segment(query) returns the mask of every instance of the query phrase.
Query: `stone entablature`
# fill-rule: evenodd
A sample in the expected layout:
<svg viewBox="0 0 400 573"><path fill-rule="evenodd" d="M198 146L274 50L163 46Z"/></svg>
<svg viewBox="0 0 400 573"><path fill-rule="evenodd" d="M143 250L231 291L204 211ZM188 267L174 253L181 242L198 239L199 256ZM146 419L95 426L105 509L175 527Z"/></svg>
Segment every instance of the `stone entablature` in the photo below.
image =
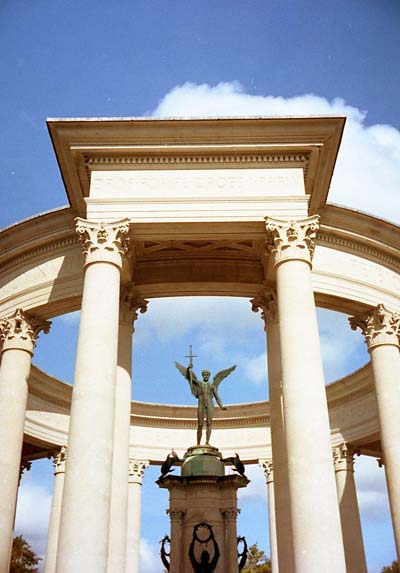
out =
<svg viewBox="0 0 400 573"><path fill-rule="evenodd" d="M379 436L375 398L370 364L367 365L346 377L327 386L327 396L333 445L341 443L344 439L349 443L356 444L367 453L379 455L379 444L369 445L371 441L379 441ZM183 453L196 431L196 408L191 406L166 405L136 402L132 402L131 425L131 447L131 457L135 459L148 459L153 463L163 461L170 450L170 443L174 444L179 453ZM33 367L29 382L29 399L25 430L26 438L49 444L61 445L66 443L72 390L72 386L64 383ZM270 456L269 409L268 401L259 403L230 405L227 411L216 411L213 434L218 448L228 455L234 454L231 444L234 434L235 451L239 451L241 458L252 463ZM182 432L183 428L190 432Z"/></svg>

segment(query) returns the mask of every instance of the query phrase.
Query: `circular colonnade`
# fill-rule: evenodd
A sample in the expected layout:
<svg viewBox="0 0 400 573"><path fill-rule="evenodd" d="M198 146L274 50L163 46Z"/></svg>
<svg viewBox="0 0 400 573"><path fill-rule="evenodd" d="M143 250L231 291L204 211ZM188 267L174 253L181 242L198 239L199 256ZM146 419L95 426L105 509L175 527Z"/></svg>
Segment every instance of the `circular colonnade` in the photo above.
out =
<svg viewBox="0 0 400 573"><path fill-rule="evenodd" d="M3 566L8 559L16 490L15 459L20 459L23 432L22 462L54 454L57 486L50 526L46 572L109 571L137 571L141 477L147 464L160 464L173 446L183 453L192 443L186 429L196 429L195 408L130 402L131 338L133 321L155 297L210 295L247 297L265 322L268 343L270 403L241 404L215 414L212 443L229 456L237 451L245 463L262 463L266 473L270 504L271 555L274 573L326 571L357 573L366 569L353 477L353 457L356 452L380 458L385 467L396 542L400 542L400 432L393 417L400 402L395 380L400 364L398 338L400 303L400 234L397 226L354 211L324 203L344 122L325 118L335 129L319 148L319 159L314 158L315 134L311 129L310 142L300 138L290 156L271 155L271 140L262 158L285 169L301 170L305 183L305 213L298 206L299 201L280 193L279 201L288 203L287 212L271 203L263 218L254 216L185 220L132 220L132 215L117 221L123 199L114 202L89 191L78 198L56 127L50 128L72 207L43 214L9 228L0 233L0 314L3 337L3 357L0 374L11 382L0 397L0 415L5 421L3 465L10 499L1 501L0 556ZM354 316L352 328L361 327L371 354L371 363L329 386L310 391L320 375L320 360L313 322L314 304ZM77 362L80 402L72 400L72 387L29 365L38 332L49 329L45 320L83 307ZM112 178L126 167L127 143L120 138L109 162L81 147L91 182L99 171ZM84 548L72 550L80 535L76 508L91 497L87 509L98 521L85 545L96 547L96 556ZM300 450L316 443L317 458L315 474L308 467L300 468ZM332 488L318 491L314 488L329 469L340 500L332 500ZM85 177L72 137L68 142L76 177ZM66 459L73 451L74 460L66 463L70 481L61 503ZM336 504L338 511L322 524L318 515L324 509L329 513ZM89 490L79 488L79 474L86 470ZM289 120L282 120L290 138L299 137ZM182 150L175 151L174 169L182 169ZM205 160L197 148L190 162L205 164ZM105 377L116 364L116 387ZM336 136L335 149L323 158L323 152ZM224 146L223 166L227 166L227 141L217 143ZM309 533L300 533L306 516L309 520ZM241 162L249 160L240 140ZM94 367L101 348L107 357ZM130 475L131 490L120 488ZM75 445L68 444L70 431L75 432ZM121 524L121 512L134 521ZM102 553L98 538L108 539ZM237 155L239 144L230 136L234 151ZM82 465L84 450L92 460ZM312 558L299 548L313 548ZM101 426L95 419L106 412ZM87 381L94 376L98 389ZM60 518L64 536L59 540ZM332 549L326 550L326 535ZM83 238L85 260L79 238ZM314 432L321 428L321 440ZM212 146L206 139L208 154Z"/></svg>

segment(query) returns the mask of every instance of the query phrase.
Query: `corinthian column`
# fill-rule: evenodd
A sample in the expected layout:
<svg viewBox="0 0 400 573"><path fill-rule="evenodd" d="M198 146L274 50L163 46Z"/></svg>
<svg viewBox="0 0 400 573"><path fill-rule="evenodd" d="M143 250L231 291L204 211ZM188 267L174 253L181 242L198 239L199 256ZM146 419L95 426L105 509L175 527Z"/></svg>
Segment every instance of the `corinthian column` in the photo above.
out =
<svg viewBox="0 0 400 573"><path fill-rule="evenodd" d="M354 459L355 451L344 444L333 447L333 455L336 483L338 496L346 563L347 573L367 573L367 568L361 526L354 476Z"/></svg>
<svg viewBox="0 0 400 573"><path fill-rule="evenodd" d="M259 463L263 470L266 480L268 496L269 527L271 565L272 573L277 573L279 570L278 551L277 540L276 517L275 502L274 479L274 472L272 460L259 460Z"/></svg>
<svg viewBox="0 0 400 573"><path fill-rule="evenodd" d="M400 369L399 337L400 325L400 315L389 311L383 304L379 304L376 308L364 314L349 319L351 326L354 330L359 327L364 334L370 355L374 378L380 429L380 435L391 513L398 558L400 558L400 426L399 422L400 402L400 389L399 385Z"/></svg>
<svg viewBox="0 0 400 573"><path fill-rule="evenodd" d="M141 495L142 481L145 469L148 467L149 463L148 461L129 459L129 466L128 495L128 514L126 568L126 573L140 573L140 541L141 519Z"/></svg>
<svg viewBox="0 0 400 573"><path fill-rule="evenodd" d="M62 503L66 460L67 448L63 445L54 457L53 465L54 467L54 483L52 503L49 524L46 554L44 570L45 573L55 573L56 569L57 553Z"/></svg>
<svg viewBox="0 0 400 573"><path fill-rule="evenodd" d="M259 295L250 301L254 312L261 310L261 317L264 321L267 340L268 374L272 455L274 462L274 479L271 486L274 491L274 502L276 507L275 516L275 523L277 556L275 560L275 571L278 571L278 563L281 571L288 573L294 573L292 537L288 477L287 459L283 411L281 355L280 346L278 310L275 291L268 284L264 284Z"/></svg>
<svg viewBox="0 0 400 573"><path fill-rule="evenodd" d="M106 223L94 223L77 218L77 231L84 245L85 263L85 273L73 392L70 419L68 449L56 573L103 573L107 570L114 426L115 384L117 361L120 277L123 256L127 249L124 237L129 229L128 220Z"/></svg>
<svg viewBox="0 0 400 573"><path fill-rule="evenodd" d="M40 331L49 332L50 323L29 315L21 309L17 309L12 315L0 321L0 342L2 342L2 355L0 371L0 516L0 571L8 572L12 543L15 510L20 473L20 465L28 391L27 381L29 377L33 352Z"/></svg>
<svg viewBox="0 0 400 573"><path fill-rule="evenodd" d="M297 573L317 573L324 572L345 573L346 569L331 451L329 422L319 338L311 276L311 263L318 222L318 215L303 220L289 221L266 218L267 243L273 257L276 275L282 369L282 386L290 500L293 540L294 568Z"/></svg>
<svg viewBox="0 0 400 573"><path fill-rule="evenodd" d="M137 318L139 309L143 314L146 310L148 302L136 296L134 288L128 288L123 290L120 303L118 346L118 360L116 382L114 427L114 441L112 471L112 486L110 516L110 524L108 569L109 573L125 573L126 569L127 541L128 498L129 442L131 406L132 364L132 335L134 331L133 324Z"/></svg>

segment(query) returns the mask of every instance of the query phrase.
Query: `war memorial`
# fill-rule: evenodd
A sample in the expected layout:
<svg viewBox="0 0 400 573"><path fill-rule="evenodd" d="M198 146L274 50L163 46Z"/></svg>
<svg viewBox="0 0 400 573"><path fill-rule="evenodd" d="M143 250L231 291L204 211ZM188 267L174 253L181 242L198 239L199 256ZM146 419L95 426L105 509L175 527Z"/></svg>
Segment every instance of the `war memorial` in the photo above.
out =
<svg viewBox="0 0 400 573"><path fill-rule="evenodd" d="M359 212L328 204L328 192L345 123L342 117L303 118L171 120L140 119L53 119L47 123L71 207L33 217L0 232L0 325L2 341L0 375L0 573L8 572L20 471L34 459L53 456L55 478L45 566L45 573L139 573L141 479L148 464L161 466L161 475L155 486L169 490L169 502L170 534L163 550L164 566L172 573L233 573L239 570L236 490L248 484L244 469L253 463L263 466L268 488L272 573L367 573L354 476L354 455L369 455L381 460L385 471L396 547L400 553L400 350L400 228ZM131 401L132 343L140 326L139 316L155 298L199 295L245 297L264 323L268 358L269 401L224 407L217 389L234 365L221 364L220 373L197 372L191 349L186 364L178 364L176 373L198 401L198 407L145 404ZM325 387L315 306L346 313L369 349L369 364ZM51 337L51 318L80 308L81 316L73 387L32 366L37 337ZM237 473L226 475L225 464L236 464ZM181 459L170 448L186 453Z"/></svg>

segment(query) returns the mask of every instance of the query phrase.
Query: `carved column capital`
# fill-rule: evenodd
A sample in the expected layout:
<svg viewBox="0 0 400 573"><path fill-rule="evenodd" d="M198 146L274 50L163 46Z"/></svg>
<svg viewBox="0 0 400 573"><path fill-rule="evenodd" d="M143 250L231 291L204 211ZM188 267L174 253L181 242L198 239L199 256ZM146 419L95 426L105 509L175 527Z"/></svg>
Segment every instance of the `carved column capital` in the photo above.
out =
<svg viewBox="0 0 400 573"><path fill-rule="evenodd" d="M350 447L343 443L337 446L334 446L332 450L333 452L333 456L334 466L335 472L340 471L347 471L354 472L354 455L360 455L359 450L354 448Z"/></svg>
<svg viewBox="0 0 400 573"><path fill-rule="evenodd" d="M400 342L399 338L400 332L400 314L389 311L383 304L378 304L377 307L360 315L349 318L351 329L356 330L358 326L365 336L365 340L369 349L375 346L382 345L392 345L399 346Z"/></svg>
<svg viewBox="0 0 400 573"><path fill-rule="evenodd" d="M260 467L262 468L266 479L266 483L268 484L273 482L274 481L273 468L273 463L271 459L260 459L259 462Z"/></svg>
<svg viewBox="0 0 400 573"><path fill-rule="evenodd" d="M232 521L236 521L237 517L240 513L240 509L236 507L231 507L227 508L221 509L221 512L227 522Z"/></svg>
<svg viewBox="0 0 400 573"><path fill-rule="evenodd" d="M128 478L128 482L136 484L141 485L144 474L145 469L149 466L149 461L145 460L140 460L130 459L129 462Z"/></svg>
<svg viewBox="0 0 400 573"><path fill-rule="evenodd" d="M167 515L169 515L171 523L181 524L184 516L186 512L185 509L181 508L171 508L166 510Z"/></svg>
<svg viewBox="0 0 400 573"><path fill-rule="evenodd" d="M131 324L134 332L134 323L138 317L138 313L144 314L147 310L147 308L149 301L138 295L133 284L124 287L121 293L120 318L120 322L125 322Z"/></svg>
<svg viewBox="0 0 400 573"><path fill-rule="evenodd" d="M60 473L65 473L66 460L67 454L67 448L64 444L54 455L53 462L54 471L54 475L56 475Z"/></svg>
<svg viewBox="0 0 400 573"><path fill-rule="evenodd" d="M128 250L128 244L129 240L125 237L129 231L129 219L123 219L112 222L94 222L78 217L76 219L76 231L83 246L83 252L86 256L85 262L85 266L97 262L109 262L121 268L123 259Z"/></svg>
<svg viewBox="0 0 400 573"><path fill-rule="evenodd" d="M257 296L250 300L251 308L253 312L261 311L261 317L264 322L264 330L267 331L269 325L274 322L278 322L278 312L276 296L276 291L270 283L266 282L265 281Z"/></svg>
<svg viewBox="0 0 400 573"><path fill-rule="evenodd" d="M31 469L32 463L30 460L21 460L20 468L19 479L18 483L19 485L23 475L23 474Z"/></svg>
<svg viewBox="0 0 400 573"><path fill-rule="evenodd" d="M5 318L0 321L0 340L2 343L2 351L13 349L18 349L25 350L32 354L35 347L39 332L49 333L51 322L37 317L32 316L25 312L19 308L11 315Z"/></svg>
<svg viewBox="0 0 400 573"><path fill-rule="evenodd" d="M267 217L266 220L267 242L267 247L274 257L275 266L286 260L301 260L307 262L311 267L311 263L315 245L314 241L319 227L319 215L313 215L313 216L303 219L289 221Z"/></svg>

